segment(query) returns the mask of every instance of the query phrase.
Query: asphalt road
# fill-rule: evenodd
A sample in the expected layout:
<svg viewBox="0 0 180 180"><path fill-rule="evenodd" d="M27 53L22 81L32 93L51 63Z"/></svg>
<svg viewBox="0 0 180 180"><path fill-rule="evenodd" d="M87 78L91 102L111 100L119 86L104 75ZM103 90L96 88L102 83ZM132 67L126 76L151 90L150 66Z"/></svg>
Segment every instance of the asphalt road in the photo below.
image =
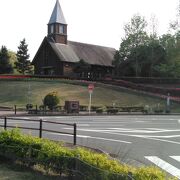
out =
<svg viewBox="0 0 180 180"><path fill-rule="evenodd" d="M53 116L49 117L23 117L27 119L27 120L31 118L34 119L40 119L52 121L71 123L77 123L77 144L90 147L96 148L113 155L118 158L122 161L130 164L141 165L143 164L148 165L154 164L158 166L166 171L172 175L178 177L180 180L180 116L176 115L168 115L164 116L160 115L155 116L153 115L122 115L120 116L63 116L57 117ZM43 132L43 137L46 137L57 140L63 140L69 142L73 142L73 137L70 135L62 135L55 133ZM54 130L60 130L66 132L72 132L72 127L55 125L53 124L44 124L42 128L46 128ZM8 121L8 125L16 124L18 126L40 127L38 123L30 122L28 121L23 123L17 120L18 121ZM32 132L30 133L38 135L38 132ZM1 125L3 122L1 120Z"/></svg>

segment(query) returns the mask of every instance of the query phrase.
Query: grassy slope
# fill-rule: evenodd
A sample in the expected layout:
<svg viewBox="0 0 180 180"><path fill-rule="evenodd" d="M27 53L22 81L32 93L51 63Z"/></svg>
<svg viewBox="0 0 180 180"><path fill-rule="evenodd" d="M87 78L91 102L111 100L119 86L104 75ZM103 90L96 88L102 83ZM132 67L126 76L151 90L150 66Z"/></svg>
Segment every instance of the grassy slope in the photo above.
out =
<svg viewBox="0 0 180 180"><path fill-rule="evenodd" d="M4 159L2 163L0 159L0 179L3 180L25 180L23 179L30 180L58 180L58 177L54 176L43 175L42 173L38 173L38 172L29 168L23 167L25 166L16 165L7 161L5 163ZM63 177L62 179L63 180ZM64 179L65 180L65 177Z"/></svg>
<svg viewBox="0 0 180 180"><path fill-rule="evenodd" d="M81 105L88 105L89 97L87 86L83 86L71 84L67 80L67 84L65 81L44 81L46 80L40 81L34 81L0 81L0 106L11 106L15 105L22 106L26 105L30 98L30 103L34 104L41 105L43 97L48 93L52 91L57 91L61 99L61 105L64 105L64 100L79 100ZM163 100L160 100L156 98L147 97L139 94L139 95L128 92L118 90L114 90L111 88L105 88L96 86L93 93L92 100L92 104L99 106L108 105L112 105L112 103L116 103L116 105L123 106L132 106L145 105L147 104L153 106L157 105L159 102L163 107L167 103ZM29 84L30 86L30 95L28 95ZM174 105L176 110L178 105Z"/></svg>

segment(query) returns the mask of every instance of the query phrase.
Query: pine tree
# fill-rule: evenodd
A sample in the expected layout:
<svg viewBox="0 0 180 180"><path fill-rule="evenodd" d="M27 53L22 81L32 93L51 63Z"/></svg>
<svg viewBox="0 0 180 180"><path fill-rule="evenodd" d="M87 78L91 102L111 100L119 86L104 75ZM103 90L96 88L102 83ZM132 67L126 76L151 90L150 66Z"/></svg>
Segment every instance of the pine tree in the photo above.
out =
<svg viewBox="0 0 180 180"><path fill-rule="evenodd" d="M17 55L16 53L17 58L17 62L15 62L15 66L17 69L17 71L23 74L27 73L31 73L32 69L32 67L30 61L28 60L29 58L28 49L28 45L26 43L25 37L21 42L20 40L20 44L18 48Z"/></svg>
<svg viewBox="0 0 180 180"><path fill-rule="evenodd" d="M2 46L0 52L0 74L12 73L13 72L13 68L11 64L10 63L10 58L8 54L8 50L7 50L6 46Z"/></svg>

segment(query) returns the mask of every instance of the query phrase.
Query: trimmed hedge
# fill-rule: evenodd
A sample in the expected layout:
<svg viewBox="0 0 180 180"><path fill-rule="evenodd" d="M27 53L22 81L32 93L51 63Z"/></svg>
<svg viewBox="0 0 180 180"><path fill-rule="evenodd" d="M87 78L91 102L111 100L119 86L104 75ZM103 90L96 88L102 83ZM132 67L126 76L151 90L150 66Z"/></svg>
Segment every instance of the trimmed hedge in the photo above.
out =
<svg viewBox="0 0 180 180"><path fill-rule="evenodd" d="M124 164L120 164L117 160L110 159L107 155L98 153L82 148L76 148L70 149L66 147L62 144L45 139L40 139L36 137L33 137L29 135L23 135L18 129L14 129L9 131L2 131L0 134L0 154L9 154L14 156L18 158L26 159L30 159L34 162L43 164L45 166L55 167L59 169L64 172L70 172L67 170L72 170L77 168L81 173L86 175L88 179L109 180L128 179L127 176L130 171L134 179L137 180L161 180L168 179L165 173L155 167L145 167L137 168L129 166ZM82 167L78 169L80 162Z"/></svg>
<svg viewBox="0 0 180 180"><path fill-rule="evenodd" d="M173 96L174 97L179 97L180 95L180 88L172 88L158 87L147 85L139 84L128 81L122 80L110 80L112 81L107 80L103 80L102 83L114 85L123 87L133 89L138 91L142 91L151 93L161 96L159 95L164 95L165 98L168 94L169 93L171 97L171 100ZM173 99L173 100L177 101L180 99L176 98L178 99Z"/></svg>

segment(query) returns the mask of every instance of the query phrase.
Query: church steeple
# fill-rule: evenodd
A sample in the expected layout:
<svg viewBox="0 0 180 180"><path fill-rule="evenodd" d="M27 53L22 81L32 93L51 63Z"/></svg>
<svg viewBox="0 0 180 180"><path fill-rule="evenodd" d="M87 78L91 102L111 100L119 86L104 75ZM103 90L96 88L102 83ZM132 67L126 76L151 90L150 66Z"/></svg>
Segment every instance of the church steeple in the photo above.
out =
<svg viewBox="0 0 180 180"><path fill-rule="evenodd" d="M48 24L48 37L49 37L53 38L56 43L68 44L67 43L67 24L63 14L63 12L59 2L59 0L57 0L55 5L51 16Z"/></svg>

